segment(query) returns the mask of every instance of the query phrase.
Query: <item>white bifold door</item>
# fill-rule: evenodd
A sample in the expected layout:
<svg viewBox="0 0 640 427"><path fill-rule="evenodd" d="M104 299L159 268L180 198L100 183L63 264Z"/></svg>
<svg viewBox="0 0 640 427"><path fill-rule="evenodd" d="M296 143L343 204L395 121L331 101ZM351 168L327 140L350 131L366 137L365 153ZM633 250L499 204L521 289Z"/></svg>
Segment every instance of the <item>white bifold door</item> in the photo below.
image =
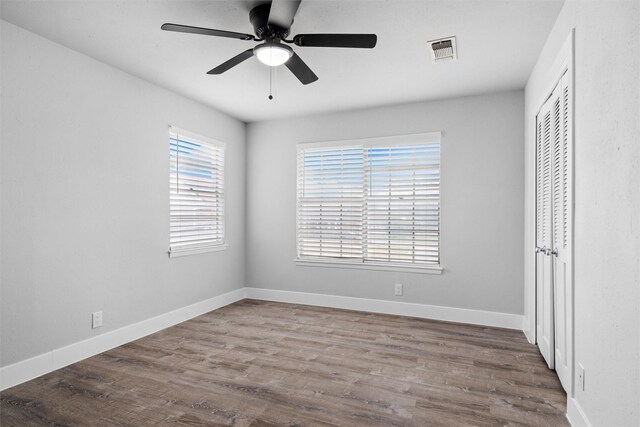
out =
<svg viewBox="0 0 640 427"><path fill-rule="evenodd" d="M536 337L539 348L549 367L556 370L565 390L571 390L572 354L572 272L572 219L573 215L572 172L572 118L569 74L565 73L537 115L536 130L536 284L537 321Z"/></svg>

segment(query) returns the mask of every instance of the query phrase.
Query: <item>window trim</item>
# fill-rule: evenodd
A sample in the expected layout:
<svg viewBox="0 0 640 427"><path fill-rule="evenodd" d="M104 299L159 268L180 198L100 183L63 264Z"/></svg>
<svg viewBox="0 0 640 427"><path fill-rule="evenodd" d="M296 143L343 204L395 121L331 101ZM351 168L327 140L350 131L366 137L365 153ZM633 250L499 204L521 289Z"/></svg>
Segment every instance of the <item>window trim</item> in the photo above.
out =
<svg viewBox="0 0 640 427"><path fill-rule="evenodd" d="M439 264L418 264L385 262L361 260L355 261L350 259L342 260L338 258L322 257L298 257L298 251L299 233L297 220L299 204L295 203L295 249L294 261L296 266L307 267L318 267L371 270L394 271L441 275L443 270L441 243L442 229L442 193L440 193L440 202L439 229L440 234L439 257ZM418 133L340 140L305 142L296 144L296 154L301 150L312 148L336 148L353 145L374 146L389 145L391 140L393 145L416 145L428 143L439 143L441 151L443 131L434 131ZM440 162L440 190L442 187L442 162ZM296 166L296 201L297 199L297 191L298 179Z"/></svg>
<svg viewBox="0 0 640 427"><path fill-rule="evenodd" d="M339 147L353 145L365 145L369 146L373 145L377 146L384 145L388 145L391 139L394 145L400 145L404 144L408 145L441 142L442 136L442 131L435 131L433 132L428 132L411 134L393 135L378 137L372 137L341 140L310 142L305 142L296 144L296 150L311 148L324 148Z"/></svg>
<svg viewBox="0 0 640 427"><path fill-rule="evenodd" d="M317 267L336 268L351 269L393 271L441 275L444 269L441 265L429 265L390 263L372 262L374 261L355 262L350 260L342 261L336 258L294 258L296 266L309 267Z"/></svg>
<svg viewBox="0 0 640 427"><path fill-rule="evenodd" d="M215 244L203 246L171 247L171 239L169 235L169 247L167 253L169 258L173 258L199 254L226 250L228 246L226 239L226 223L227 215L226 210L227 206L226 201L226 168L224 166L222 179L225 184L223 188L223 207L222 211L224 220L222 226L222 240L219 244ZM207 137L169 124L168 128L169 136L173 132L199 141L200 142L213 147L222 148L224 155L223 160L226 166L226 143L209 137ZM171 220L171 215L169 211L169 223ZM169 199L169 210L172 202ZM169 181L171 178L171 174L169 174ZM169 198L171 195L171 191L169 191Z"/></svg>
<svg viewBox="0 0 640 427"><path fill-rule="evenodd" d="M213 252L222 251L227 249L228 245L227 243L223 243L223 244L193 248L188 248L177 250L168 250L169 258L174 258L179 257L199 254Z"/></svg>

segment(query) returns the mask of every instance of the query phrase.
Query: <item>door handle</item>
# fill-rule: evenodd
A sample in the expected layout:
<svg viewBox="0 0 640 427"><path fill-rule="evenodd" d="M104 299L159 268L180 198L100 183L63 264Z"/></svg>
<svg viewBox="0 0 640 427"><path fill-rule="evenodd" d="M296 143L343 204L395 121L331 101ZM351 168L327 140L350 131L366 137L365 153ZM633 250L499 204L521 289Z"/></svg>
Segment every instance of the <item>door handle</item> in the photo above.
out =
<svg viewBox="0 0 640 427"><path fill-rule="evenodd" d="M542 253L540 252L544 253L545 249L546 248L542 248L538 246L537 247L536 245L535 250L536 255L538 253Z"/></svg>
<svg viewBox="0 0 640 427"><path fill-rule="evenodd" d="M554 249L548 248L546 246L542 248L541 247L539 252L540 252L547 256L551 256L552 255L556 256L558 255L558 251Z"/></svg>

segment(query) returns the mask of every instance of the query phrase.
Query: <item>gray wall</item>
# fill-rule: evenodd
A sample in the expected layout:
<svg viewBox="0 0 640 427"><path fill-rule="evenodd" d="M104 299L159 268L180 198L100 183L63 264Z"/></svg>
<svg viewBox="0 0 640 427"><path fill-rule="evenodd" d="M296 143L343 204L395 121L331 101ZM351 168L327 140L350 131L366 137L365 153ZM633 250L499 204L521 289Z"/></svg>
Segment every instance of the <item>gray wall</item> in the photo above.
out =
<svg viewBox="0 0 640 427"><path fill-rule="evenodd" d="M540 92L546 83L546 72L571 29L575 27L575 227L574 246L575 258L574 283L575 361L585 366L585 392L577 388L575 397L593 426L640 426L640 48L640 4L636 1L566 1L526 87L526 232L525 253L526 315L531 321L535 288L533 277L535 162L534 121ZM532 337L534 332L531 326L527 334Z"/></svg>
<svg viewBox="0 0 640 427"><path fill-rule="evenodd" d="M244 254L245 124L2 21L1 26L2 201L1 232L1 362L3 366L227 292L244 285ZM225 251L168 260L168 123L227 142L227 236L230 247ZM104 311L104 327L91 330L91 312Z"/></svg>
<svg viewBox="0 0 640 427"><path fill-rule="evenodd" d="M522 90L497 94L409 104L310 117L248 124L247 134L247 286L400 301L519 314L523 312L523 236L523 138L524 96ZM442 130L442 264L445 272L441 275L299 266L295 264L296 143L415 133ZM397 282L405 284L404 297L394 297L392 285Z"/></svg>

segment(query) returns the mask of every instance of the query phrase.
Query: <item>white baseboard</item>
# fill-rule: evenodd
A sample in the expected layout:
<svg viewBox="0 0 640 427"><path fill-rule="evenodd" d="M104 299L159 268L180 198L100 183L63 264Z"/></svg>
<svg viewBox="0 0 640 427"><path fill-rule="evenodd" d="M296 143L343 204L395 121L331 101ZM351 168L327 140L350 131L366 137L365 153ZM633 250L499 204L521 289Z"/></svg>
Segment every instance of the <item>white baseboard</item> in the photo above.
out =
<svg viewBox="0 0 640 427"><path fill-rule="evenodd" d="M578 402L575 398L568 397L567 402L567 418L572 427L592 427L592 425Z"/></svg>
<svg viewBox="0 0 640 427"><path fill-rule="evenodd" d="M318 294L278 290L246 287L246 297L254 299L328 307L370 312L414 317L463 323L522 330L523 324L523 315L449 307L373 299L360 298L332 295Z"/></svg>
<svg viewBox="0 0 640 427"><path fill-rule="evenodd" d="M522 330L524 321L521 315L392 301L329 295L246 287L239 289L112 331L0 368L0 390L6 389L137 339L246 298L320 306L431 319Z"/></svg>
<svg viewBox="0 0 640 427"><path fill-rule="evenodd" d="M235 302L245 298L245 288L241 288L164 314L93 337L7 366L0 368L0 390L6 389L92 356L148 335Z"/></svg>
<svg viewBox="0 0 640 427"><path fill-rule="evenodd" d="M531 329L532 326L528 317L524 316L523 315L523 320L522 329L529 343L534 344L535 344L535 338L536 338L534 334L535 329Z"/></svg>

